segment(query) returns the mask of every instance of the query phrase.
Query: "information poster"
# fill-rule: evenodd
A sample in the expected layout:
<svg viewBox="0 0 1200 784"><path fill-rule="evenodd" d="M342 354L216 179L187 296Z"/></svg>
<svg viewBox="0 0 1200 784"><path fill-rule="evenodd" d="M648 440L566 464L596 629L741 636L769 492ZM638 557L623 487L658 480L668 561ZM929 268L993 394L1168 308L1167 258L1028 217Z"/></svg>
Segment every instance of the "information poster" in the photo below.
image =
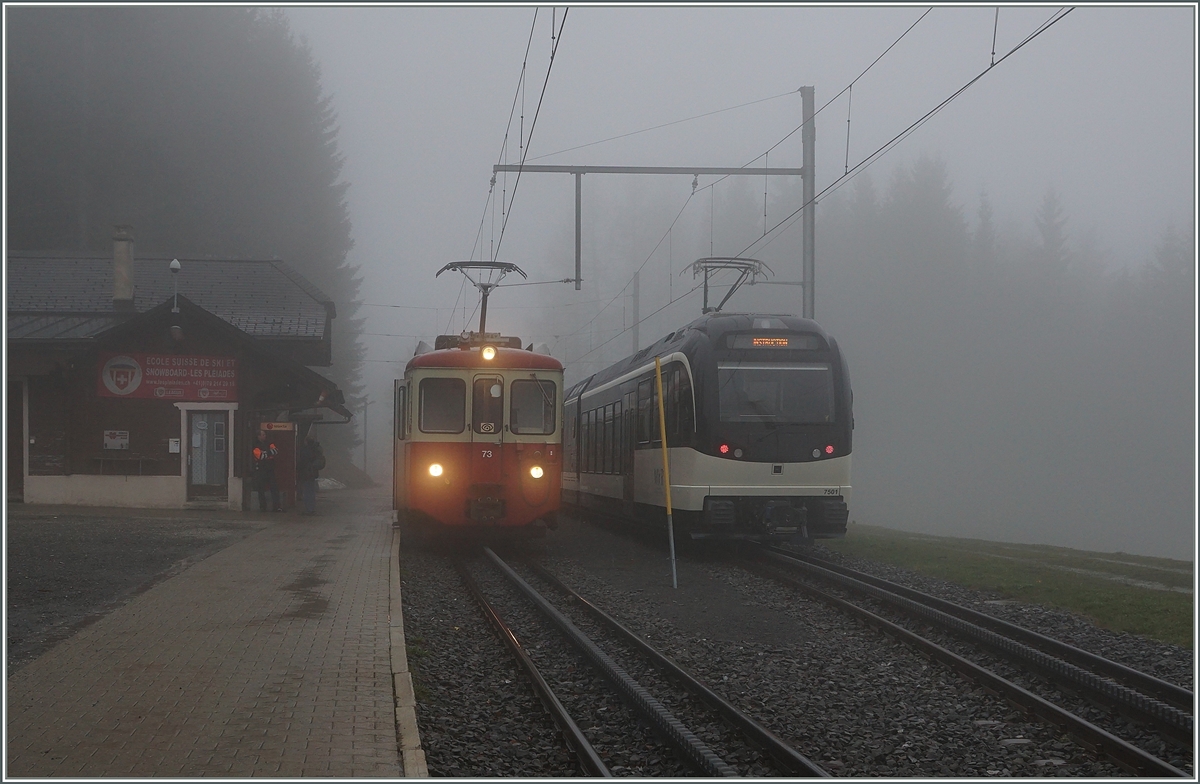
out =
<svg viewBox="0 0 1200 784"><path fill-rule="evenodd" d="M224 402L237 400L237 374L236 359L228 357L188 355L127 353L100 355L96 394L102 397L167 399L174 401L201 401Z"/></svg>

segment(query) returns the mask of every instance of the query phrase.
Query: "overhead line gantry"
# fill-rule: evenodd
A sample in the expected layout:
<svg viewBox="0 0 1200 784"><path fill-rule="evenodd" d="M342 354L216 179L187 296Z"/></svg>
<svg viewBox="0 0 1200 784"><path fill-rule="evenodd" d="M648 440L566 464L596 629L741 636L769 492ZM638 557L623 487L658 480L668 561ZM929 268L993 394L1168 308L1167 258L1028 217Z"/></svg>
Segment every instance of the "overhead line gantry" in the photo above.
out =
<svg viewBox="0 0 1200 784"><path fill-rule="evenodd" d="M581 266L581 175L588 173L617 174L679 174L731 176L744 175L769 176L800 176L802 180L803 216L803 317L814 318L815 217L815 158L814 87L800 87L802 99L803 129L802 135L804 167L797 168L761 167L620 166L603 165L591 166L496 164L492 172L559 173L573 174L575 178L575 289L580 290L582 281Z"/></svg>

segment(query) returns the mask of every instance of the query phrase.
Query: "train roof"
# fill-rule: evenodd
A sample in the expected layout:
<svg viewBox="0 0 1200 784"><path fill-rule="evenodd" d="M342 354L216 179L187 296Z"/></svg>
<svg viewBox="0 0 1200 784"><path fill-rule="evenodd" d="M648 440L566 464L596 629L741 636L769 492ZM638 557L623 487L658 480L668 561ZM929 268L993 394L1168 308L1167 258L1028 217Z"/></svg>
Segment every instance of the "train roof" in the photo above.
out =
<svg viewBox="0 0 1200 784"><path fill-rule="evenodd" d="M599 372L578 382L569 389L564 399L570 398L588 388L604 383L643 365L647 359L682 349L699 340L716 341L727 333L758 330L778 332L792 332L816 334L825 340L826 344L830 343L830 337L815 320L784 314L708 313L704 315L646 347Z"/></svg>
<svg viewBox="0 0 1200 784"><path fill-rule="evenodd" d="M560 361L548 355L524 349L500 346L496 347L496 356L491 361L482 359L480 345L474 345L468 348L457 348L434 350L414 356L407 364L406 371L419 368L452 368L562 370L563 366Z"/></svg>

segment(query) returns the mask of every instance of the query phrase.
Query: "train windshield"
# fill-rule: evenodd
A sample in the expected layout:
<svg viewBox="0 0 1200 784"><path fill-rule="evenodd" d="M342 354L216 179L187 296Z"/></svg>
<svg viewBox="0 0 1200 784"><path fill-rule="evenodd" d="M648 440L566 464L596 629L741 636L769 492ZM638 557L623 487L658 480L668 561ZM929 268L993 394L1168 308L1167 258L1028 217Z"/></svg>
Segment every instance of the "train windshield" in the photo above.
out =
<svg viewBox="0 0 1200 784"><path fill-rule="evenodd" d="M556 389L553 381L543 380L513 380L511 387L511 406L510 419L512 432L516 434L536 434L543 435L553 433L556 427Z"/></svg>
<svg viewBox="0 0 1200 784"><path fill-rule="evenodd" d="M422 433L462 433L465 427L465 381L457 378L427 378L420 381L419 424Z"/></svg>
<svg viewBox="0 0 1200 784"><path fill-rule="evenodd" d="M834 384L831 366L826 363L781 363L777 364L719 363L718 370L720 418L722 422L740 423L763 422L786 424L821 424L834 422Z"/></svg>

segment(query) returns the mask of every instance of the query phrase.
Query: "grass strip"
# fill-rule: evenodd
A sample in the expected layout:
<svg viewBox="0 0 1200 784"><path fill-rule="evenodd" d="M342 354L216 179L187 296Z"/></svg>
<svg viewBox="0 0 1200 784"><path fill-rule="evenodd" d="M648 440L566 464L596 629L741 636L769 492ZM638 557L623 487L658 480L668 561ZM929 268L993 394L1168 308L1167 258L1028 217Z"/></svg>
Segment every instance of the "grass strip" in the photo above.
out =
<svg viewBox="0 0 1200 784"><path fill-rule="evenodd" d="M849 527L846 539L821 541L825 547L848 556L862 557L907 568L920 574L943 579L972 589L993 592L1005 598L1074 612L1109 630L1139 635L1192 649L1194 633L1193 565L1189 562L1124 554L1095 553L1041 545L1019 545L912 533L854 523Z"/></svg>

